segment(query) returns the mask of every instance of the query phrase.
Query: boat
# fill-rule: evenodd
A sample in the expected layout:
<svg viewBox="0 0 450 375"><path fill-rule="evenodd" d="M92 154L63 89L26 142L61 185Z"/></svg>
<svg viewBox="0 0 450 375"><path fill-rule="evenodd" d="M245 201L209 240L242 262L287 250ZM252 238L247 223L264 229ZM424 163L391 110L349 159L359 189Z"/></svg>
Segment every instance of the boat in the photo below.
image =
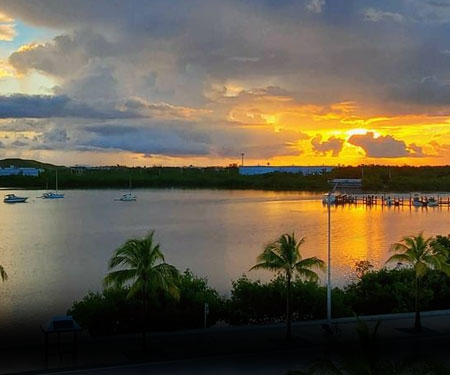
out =
<svg viewBox="0 0 450 375"><path fill-rule="evenodd" d="M130 192L127 193L122 195L120 198L114 200L119 201L136 201L136 196L134 195Z"/></svg>
<svg viewBox="0 0 450 375"><path fill-rule="evenodd" d="M120 198L114 200L117 201L136 201L137 198L136 197L131 191L132 186L131 182L131 178L130 177L129 186L129 192L122 195Z"/></svg>
<svg viewBox="0 0 450 375"><path fill-rule="evenodd" d="M18 197L13 194L7 194L4 199L4 203L24 203L29 198L27 197Z"/></svg>
<svg viewBox="0 0 450 375"><path fill-rule="evenodd" d="M428 199L427 206L430 207L435 207L439 206L439 202L433 197L431 197Z"/></svg>
<svg viewBox="0 0 450 375"><path fill-rule="evenodd" d="M58 193L58 173L56 169L55 184L55 192L50 192L44 193L41 197L41 198L46 199L60 199L64 198L64 194L62 194Z"/></svg>
<svg viewBox="0 0 450 375"><path fill-rule="evenodd" d="M420 198L418 194L415 194L412 201L412 205L415 207L423 207L424 205L424 204Z"/></svg>
<svg viewBox="0 0 450 375"><path fill-rule="evenodd" d="M64 194L62 194L55 192L47 192L42 195L41 198L46 199L59 199L64 198Z"/></svg>
<svg viewBox="0 0 450 375"><path fill-rule="evenodd" d="M322 203L324 204L328 204L328 201L331 204L335 204L336 202L336 194L323 194L322 199Z"/></svg>

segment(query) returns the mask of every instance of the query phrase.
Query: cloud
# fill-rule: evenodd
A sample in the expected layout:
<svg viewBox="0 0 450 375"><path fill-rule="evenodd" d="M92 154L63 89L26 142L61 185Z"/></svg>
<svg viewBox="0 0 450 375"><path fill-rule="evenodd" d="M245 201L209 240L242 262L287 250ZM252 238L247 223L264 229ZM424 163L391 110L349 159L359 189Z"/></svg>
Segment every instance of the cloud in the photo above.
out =
<svg viewBox="0 0 450 375"><path fill-rule="evenodd" d="M415 144L416 143L413 143L409 144L408 148L410 151L412 155L410 156L418 157L422 157L426 156L423 151L423 147L421 147Z"/></svg>
<svg viewBox="0 0 450 375"><path fill-rule="evenodd" d="M0 23L13 23L14 21L14 19L1 12L0 13Z"/></svg>
<svg viewBox="0 0 450 375"><path fill-rule="evenodd" d="M28 143L18 140L15 141L10 144L15 147L23 147L28 146Z"/></svg>
<svg viewBox="0 0 450 375"><path fill-rule="evenodd" d="M97 133L93 138L85 142L83 145L104 149L110 149L134 152L144 154L161 154L173 156L200 156L209 154L209 146L208 138L200 134L196 134L179 128L166 129L154 127L156 128L132 129L125 133L119 134L113 132L107 135L103 134L101 135Z"/></svg>
<svg viewBox="0 0 450 375"><path fill-rule="evenodd" d="M89 57L99 55L95 48L88 49L88 40L85 39L84 34L77 33L74 35L61 35L54 38L53 41L41 44L33 43L23 46L17 51L11 54L9 58L9 63L20 73L24 74L32 69L58 77L73 76L89 62ZM93 32L92 37L99 44L95 34Z"/></svg>
<svg viewBox="0 0 450 375"><path fill-rule="evenodd" d="M330 137L328 140L322 142L322 136L318 134L311 141L311 143L315 152L325 154L331 150L333 157L337 157L342 150L345 140L338 138L334 136Z"/></svg>
<svg viewBox="0 0 450 375"><path fill-rule="evenodd" d="M393 88L391 93L391 97L396 100L418 104L425 106L445 106L450 104L450 80L441 80L434 76L427 76L419 79L410 80L401 85Z"/></svg>
<svg viewBox="0 0 450 375"><path fill-rule="evenodd" d="M404 17L402 14L379 10L379 9L372 8L368 8L363 10L364 21L365 20L367 21L374 22L391 21L400 23L404 21Z"/></svg>
<svg viewBox="0 0 450 375"><path fill-rule="evenodd" d="M306 5L306 9L314 13L321 13L324 6L326 2L325 0L309 0Z"/></svg>
<svg viewBox="0 0 450 375"><path fill-rule="evenodd" d="M265 159L278 155L299 155L301 131L315 134L331 124L348 128L341 118L347 113L348 119L369 118L371 113L384 117L403 111L417 111L425 115L448 108L450 67L448 54L442 52L450 46L444 18L448 16L447 2L415 0L372 0L329 2L322 0L287 1L184 0L142 0L116 1L112 7L110 0L0 0L0 7L6 18L17 19L31 28L44 28L58 34L55 38L25 45L10 55L8 63L20 75L18 89L26 88L33 76L46 76L56 83L51 96L12 95L0 97L0 118L21 119L33 118L39 147L132 151L138 153L156 153L225 156L246 152ZM368 155L389 154L383 147L390 142L393 155L421 156L420 146L387 137L352 140L361 143ZM314 153L341 155L343 141L335 136L325 140L316 136L311 142ZM352 102L355 108L334 109L332 103ZM24 129L29 125L25 122L7 125ZM296 132L273 132L293 128ZM309 140L303 144L310 150Z"/></svg>
<svg viewBox="0 0 450 375"><path fill-rule="evenodd" d="M63 95L48 96L36 95L12 95L10 96L0 96L0 118L52 118L57 117L94 118L101 119L141 117L141 115L130 112L117 110L108 103L100 102L92 103L97 105L88 104L82 101L73 99Z"/></svg>
<svg viewBox="0 0 450 375"><path fill-rule="evenodd" d="M391 135L375 137L374 132L369 132L363 135L352 135L348 140L349 143L355 146L361 147L365 152L367 157L378 158L391 158L414 157L421 157L425 156L423 152L422 148L413 143L408 146L404 141L398 140Z"/></svg>
<svg viewBox="0 0 450 375"><path fill-rule="evenodd" d="M14 40L15 36L17 35L14 24L0 24L0 41L10 41Z"/></svg>

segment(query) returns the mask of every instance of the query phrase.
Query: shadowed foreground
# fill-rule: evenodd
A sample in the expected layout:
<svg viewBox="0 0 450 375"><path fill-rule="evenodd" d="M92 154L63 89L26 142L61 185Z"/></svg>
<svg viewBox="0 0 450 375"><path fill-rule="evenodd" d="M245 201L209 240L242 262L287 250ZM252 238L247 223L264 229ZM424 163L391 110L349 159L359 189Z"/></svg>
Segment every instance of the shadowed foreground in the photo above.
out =
<svg viewBox="0 0 450 375"><path fill-rule="evenodd" d="M74 361L70 353L59 356L55 347L51 348L48 366L49 370L68 369L83 368L95 367L96 369L82 373L99 373L99 367L122 365L113 371L109 368L103 373L129 374L150 372L154 374L199 373L209 373L246 374L250 373L271 374L284 374L291 370L307 369L309 364L321 358L338 359L342 354L356 352L360 345L356 331L356 323L354 319L341 319L337 327L337 334L328 337L322 327L323 321L296 323L292 325L293 340L290 344L284 340L285 328L283 324L266 326L231 328L215 328L169 333L151 334L149 342L149 353L144 359L141 355L139 335L93 338L83 334L80 338L78 356ZM430 316L427 312L423 317L424 331L419 334L413 334L410 329L414 320L414 314L385 316L378 333L379 346L385 356L393 360L401 360L412 357L438 361L448 361L447 354L450 343L450 310L443 315ZM12 346L2 342L2 354L0 362L1 373L40 370L44 373L43 348L38 340L24 347L20 345ZM368 323L372 328L379 317L375 317ZM123 365L134 365L129 367Z"/></svg>

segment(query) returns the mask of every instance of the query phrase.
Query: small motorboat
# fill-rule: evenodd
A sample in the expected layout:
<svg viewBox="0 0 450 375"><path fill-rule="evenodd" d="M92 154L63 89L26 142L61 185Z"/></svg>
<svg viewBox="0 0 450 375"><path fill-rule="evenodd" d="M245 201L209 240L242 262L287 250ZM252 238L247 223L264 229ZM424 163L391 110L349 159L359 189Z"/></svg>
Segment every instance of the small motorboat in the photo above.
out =
<svg viewBox="0 0 450 375"><path fill-rule="evenodd" d="M431 197L428 199L427 206L430 207L435 207L439 206L439 202L433 197Z"/></svg>
<svg viewBox="0 0 450 375"><path fill-rule="evenodd" d="M128 193L124 194L119 198L114 200L119 201L136 201L136 196L130 192Z"/></svg>
<svg viewBox="0 0 450 375"><path fill-rule="evenodd" d="M415 207L423 207L424 205L423 201L420 198L418 194L415 194L412 201L412 205Z"/></svg>
<svg viewBox="0 0 450 375"><path fill-rule="evenodd" d="M6 194L4 198L4 203L24 203L29 198L27 197L18 197L13 194Z"/></svg>

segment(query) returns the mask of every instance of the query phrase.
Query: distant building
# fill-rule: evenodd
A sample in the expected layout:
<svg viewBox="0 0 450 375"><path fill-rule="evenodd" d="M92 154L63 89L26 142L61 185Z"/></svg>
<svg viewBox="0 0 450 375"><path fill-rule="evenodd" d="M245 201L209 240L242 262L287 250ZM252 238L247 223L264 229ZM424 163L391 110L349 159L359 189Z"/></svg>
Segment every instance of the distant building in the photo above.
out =
<svg viewBox="0 0 450 375"><path fill-rule="evenodd" d="M37 177L40 173L44 171L43 169L31 168L22 168L11 165L10 167L2 168L0 168L0 176L12 176L19 175Z"/></svg>
<svg viewBox="0 0 450 375"><path fill-rule="evenodd" d="M241 175L255 175L272 173L276 172L287 173L295 173L305 175L314 175L326 173L332 171L335 167L323 166L262 166L242 166L238 168Z"/></svg>
<svg viewBox="0 0 450 375"><path fill-rule="evenodd" d="M343 188L358 188L362 187L362 179L332 179L334 180L329 180L328 183L335 185L338 187Z"/></svg>

